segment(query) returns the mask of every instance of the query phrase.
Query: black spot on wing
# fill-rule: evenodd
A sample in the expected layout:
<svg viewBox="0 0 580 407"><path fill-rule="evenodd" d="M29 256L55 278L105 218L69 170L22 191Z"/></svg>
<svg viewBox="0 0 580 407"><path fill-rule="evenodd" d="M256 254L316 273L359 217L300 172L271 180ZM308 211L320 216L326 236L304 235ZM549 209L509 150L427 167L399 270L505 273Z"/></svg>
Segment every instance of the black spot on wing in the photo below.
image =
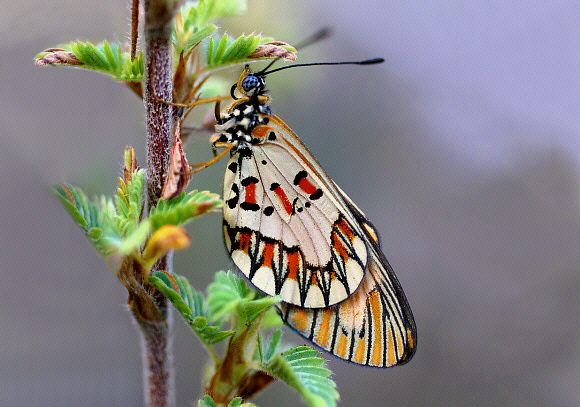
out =
<svg viewBox="0 0 580 407"><path fill-rule="evenodd" d="M276 134L272 131L269 133L268 140L272 141L276 140Z"/></svg>
<svg viewBox="0 0 580 407"><path fill-rule="evenodd" d="M255 203L244 202L240 204L240 208L245 210L252 211L257 211L261 208L260 207L259 205Z"/></svg>
<svg viewBox="0 0 580 407"><path fill-rule="evenodd" d="M257 184L259 181L256 177L250 176L241 181L241 185L245 187L253 183Z"/></svg>
<svg viewBox="0 0 580 407"><path fill-rule="evenodd" d="M266 216L271 216L274 210L275 209L271 206L269 206L265 208L263 212Z"/></svg>
<svg viewBox="0 0 580 407"><path fill-rule="evenodd" d="M298 185L302 179L306 178L308 174L307 171L303 170L300 170L296 175L293 181L294 185Z"/></svg>
<svg viewBox="0 0 580 407"><path fill-rule="evenodd" d="M231 198L226 201L226 202L230 209L234 209L236 206L238 202L239 198L239 190L238 185L234 183L231 188L235 195Z"/></svg>
<svg viewBox="0 0 580 407"><path fill-rule="evenodd" d="M321 189L317 189L314 193L311 194L309 198L312 200L316 200L322 197L323 193Z"/></svg>
<svg viewBox="0 0 580 407"><path fill-rule="evenodd" d="M231 172L235 173L237 172L237 168L238 166L236 162L233 162L229 164L228 168Z"/></svg>

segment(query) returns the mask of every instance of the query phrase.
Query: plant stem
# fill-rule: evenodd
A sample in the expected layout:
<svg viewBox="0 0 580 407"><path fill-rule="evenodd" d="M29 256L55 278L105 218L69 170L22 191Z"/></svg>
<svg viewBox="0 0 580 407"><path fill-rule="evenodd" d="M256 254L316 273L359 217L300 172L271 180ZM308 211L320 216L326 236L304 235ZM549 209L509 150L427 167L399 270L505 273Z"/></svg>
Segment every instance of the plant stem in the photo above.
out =
<svg viewBox="0 0 580 407"><path fill-rule="evenodd" d="M144 100L146 111L147 141L147 183L149 208L155 206L160 196L165 179L168 164L172 138L172 105L160 102L164 100L172 101L171 63L169 42L159 38L153 38L145 36L146 51L145 64L145 77Z"/></svg>
<svg viewBox="0 0 580 407"><path fill-rule="evenodd" d="M154 207L161 195L162 188L165 181L172 139L173 107L163 101L172 101L172 72L170 39L173 17L180 3L174 0L144 0L145 19L144 23L144 53L145 57L144 104L146 113L147 149L147 209ZM151 307L130 306L142 334L143 359L145 394L146 406L151 407L169 407L175 405L174 394L174 376L172 362L170 329L172 320L166 298L159 292L151 288ZM153 268L152 272L160 270L171 272L171 253L157 262Z"/></svg>

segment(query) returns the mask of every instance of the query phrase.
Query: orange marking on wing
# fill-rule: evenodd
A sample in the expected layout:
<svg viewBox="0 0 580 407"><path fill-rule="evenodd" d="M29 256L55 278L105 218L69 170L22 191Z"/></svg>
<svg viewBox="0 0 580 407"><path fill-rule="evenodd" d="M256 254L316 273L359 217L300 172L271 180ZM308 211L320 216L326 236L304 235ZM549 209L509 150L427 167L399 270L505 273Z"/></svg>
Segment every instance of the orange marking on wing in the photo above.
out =
<svg viewBox="0 0 580 407"><path fill-rule="evenodd" d="M285 211L290 215L292 214L292 205L288 199L283 189L279 186L277 188L272 191L278 196L278 197L282 203L283 206Z"/></svg>
<svg viewBox="0 0 580 407"><path fill-rule="evenodd" d="M366 340L365 342L366 335L362 338L358 338L358 343L356 346L356 348L353 356L352 361L356 363L363 364L365 363L365 358Z"/></svg>
<svg viewBox="0 0 580 407"><path fill-rule="evenodd" d="M403 348L403 339L401 335L397 333L396 337L397 343L397 349L401 350L402 352Z"/></svg>
<svg viewBox="0 0 580 407"><path fill-rule="evenodd" d="M239 232L238 234L239 246L239 250L243 251L244 253L248 254L250 253L250 249L252 236L252 232Z"/></svg>
<svg viewBox="0 0 580 407"><path fill-rule="evenodd" d="M407 329L407 335L409 348L412 349L414 348L414 343L412 334L411 330Z"/></svg>
<svg viewBox="0 0 580 407"><path fill-rule="evenodd" d="M296 252L287 252L286 254L288 274L286 278L292 279L293 280L298 281L298 275L300 271L300 254L297 250Z"/></svg>
<svg viewBox="0 0 580 407"><path fill-rule="evenodd" d="M369 296L369 303L371 308L372 314L372 321L369 321L369 324L372 323L372 332L374 335L373 342L374 344L370 364L376 366L381 364L383 359L383 345L381 329L381 315L382 315L379 295L377 291L372 291Z"/></svg>
<svg viewBox="0 0 580 407"><path fill-rule="evenodd" d="M296 308L293 308L289 314L288 323L295 329L300 333L306 336L309 334L308 330L311 324L310 319L312 312Z"/></svg>
<svg viewBox="0 0 580 407"><path fill-rule="evenodd" d="M269 269L273 269L273 262L275 246L275 243L265 243L262 252L263 261L262 262L262 266L265 266L271 268Z"/></svg>
<svg viewBox="0 0 580 407"><path fill-rule="evenodd" d="M344 219L341 219L340 222L337 222L336 225L341 232L347 237L349 241L353 240L355 235L354 234L351 228L348 224Z"/></svg>
<svg viewBox="0 0 580 407"><path fill-rule="evenodd" d="M313 286L317 285L317 274L313 272L311 276L310 283L311 286Z"/></svg>
<svg viewBox="0 0 580 407"><path fill-rule="evenodd" d="M336 233L337 232L333 232L331 238L332 242L332 246L338 253L344 262L345 261L349 259L349 255L347 251L342 242Z"/></svg>
<svg viewBox="0 0 580 407"><path fill-rule="evenodd" d="M339 332L340 338L336 347L336 351L335 352L336 356L343 358L343 359L347 357L347 344L348 340L347 336L343 334L341 330L339 328Z"/></svg>
<svg viewBox="0 0 580 407"><path fill-rule="evenodd" d="M317 337L315 339L315 343L319 346L327 350L329 345L328 343L331 336L331 329L335 328L331 324L331 318L334 313L330 310L320 310L318 314L319 320L320 321L318 324L319 328Z"/></svg>
<svg viewBox="0 0 580 407"><path fill-rule="evenodd" d="M272 129L268 126L258 126L254 128L252 132L252 136L258 138L263 138L267 136L267 135L271 130Z"/></svg>
<svg viewBox="0 0 580 407"><path fill-rule="evenodd" d="M388 349L387 360L388 365L391 366L395 364L394 342L393 337L392 328L388 327L387 345Z"/></svg>
<svg viewBox="0 0 580 407"><path fill-rule="evenodd" d="M371 228L368 224L364 224L362 225L366 231L370 236L374 242L378 244L379 238L375 230Z"/></svg>
<svg viewBox="0 0 580 407"><path fill-rule="evenodd" d="M304 191L306 193L310 195L317 191L317 187L315 186L305 177L300 180L298 184L298 187Z"/></svg>

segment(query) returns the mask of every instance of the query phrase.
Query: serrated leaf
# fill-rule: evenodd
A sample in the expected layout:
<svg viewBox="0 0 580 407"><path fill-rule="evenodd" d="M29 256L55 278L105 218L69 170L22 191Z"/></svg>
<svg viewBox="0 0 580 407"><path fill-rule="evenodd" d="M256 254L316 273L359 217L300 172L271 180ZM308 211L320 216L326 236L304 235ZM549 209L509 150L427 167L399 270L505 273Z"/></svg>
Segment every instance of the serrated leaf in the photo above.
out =
<svg viewBox="0 0 580 407"><path fill-rule="evenodd" d="M216 67L229 64L239 63L245 61L246 57L252 53L258 45L260 41L260 36L249 35L245 36L243 35L233 40L230 39L225 33L217 44L210 38L207 55L207 64L211 67Z"/></svg>
<svg viewBox="0 0 580 407"><path fill-rule="evenodd" d="M166 281L162 279L157 274L163 272L156 272L154 276L150 276L149 281L160 291L169 299L179 313L185 318L190 317L192 313L191 310L183 300L180 294L173 289L170 284L168 285Z"/></svg>
<svg viewBox="0 0 580 407"><path fill-rule="evenodd" d="M273 297L266 296L262 298L250 301L243 301L239 304L238 309L239 314L244 315L245 323L249 323L253 322L256 318L263 314L267 309L281 301L281 298L277 296Z"/></svg>
<svg viewBox="0 0 580 407"><path fill-rule="evenodd" d="M64 184L60 184L52 188L67 211L91 243L100 254L104 256L108 255L111 251L116 249L115 242L119 241L120 236L117 229L115 220L107 216L110 210L110 201L103 197L99 200L89 200L81 189Z"/></svg>
<svg viewBox="0 0 580 407"><path fill-rule="evenodd" d="M216 403L213 400L209 395L204 395L204 397L202 399L198 400L198 407L217 407Z"/></svg>
<svg viewBox="0 0 580 407"><path fill-rule="evenodd" d="M278 41L274 41L271 37L264 38L259 35L242 35L235 39L229 38L225 33L219 41L215 40L211 36L208 42L206 54L207 65L213 68L225 65L242 63L251 60L280 57L285 59L294 60L296 57L296 50L290 45L286 43Z"/></svg>
<svg viewBox="0 0 580 407"><path fill-rule="evenodd" d="M202 295L191 287L188 281L182 276L178 276L164 272L155 272L150 278L150 282L167 297L201 341L207 345L213 345L233 335L234 331L222 330L220 326L212 325L208 325L203 305ZM195 306L191 306L192 302Z"/></svg>
<svg viewBox="0 0 580 407"><path fill-rule="evenodd" d="M193 218L202 215L210 210L221 206L222 202L218 195L207 191L200 191L194 190L186 194L183 193L174 198L166 200L160 200L155 208L152 209L148 218L151 223L152 230L155 231L160 227L167 224L178 225L184 224Z"/></svg>
<svg viewBox="0 0 580 407"><path fill-rule="evenodd" d="M328 369L324 367L325 363L324 359L320 358L317 351L305 346L301 346L278 354L272 357L270 361L262 365L265 372L283 381L296 390L311 407L331 407L336 406L339 395L336 389L336 384L329 377L332 372Z"/></svg>
<svg viewBox="0 0 580 407"><path fill-rule="evenodd" d="M70 43L56 48L50 49L37 55L35 58L37 65L59 65L99 71L112 77L113 79L121 81L140 81L143 77L144 70L142 54L132 60L129 52L122 52L122 47L120 44L104 42L96 45L89 42L79 42Z"/></svg>
<svg viewBox="0 0 580 407"><path fill-rule="evenodd" d="M208 315L211 321L216 321L221 320L225 313L235 308L241 300L247 297L251 299L255 294L247 287L245 282L230 271L226 272L217 272L214 278L215 281L209 285L207 301Z"/></svg>
<svg viewBox="0 0 580 407"><path fill-rule="evenodd" d="M53 189L62 204L78 226L85 230L88 226L90 219L85 218L82 206L77 206L81 202L77 203L77 198L76 200L73 192L75 188L64 184L56 185L53 188Z"/></svg>

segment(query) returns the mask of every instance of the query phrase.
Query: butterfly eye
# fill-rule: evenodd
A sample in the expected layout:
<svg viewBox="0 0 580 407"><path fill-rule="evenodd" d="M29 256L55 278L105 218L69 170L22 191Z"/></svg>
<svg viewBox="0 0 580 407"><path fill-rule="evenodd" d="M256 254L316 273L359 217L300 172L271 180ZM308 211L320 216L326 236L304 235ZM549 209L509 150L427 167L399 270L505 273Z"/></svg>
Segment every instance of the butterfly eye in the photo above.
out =
<svg viewBox="0 0 580 407"><path fill-rule="evenodd" d="M248 92L259 87L261 85L261 81L257 76L253 75L247 75L243 80L241 85L244 92Z"/></svg>

